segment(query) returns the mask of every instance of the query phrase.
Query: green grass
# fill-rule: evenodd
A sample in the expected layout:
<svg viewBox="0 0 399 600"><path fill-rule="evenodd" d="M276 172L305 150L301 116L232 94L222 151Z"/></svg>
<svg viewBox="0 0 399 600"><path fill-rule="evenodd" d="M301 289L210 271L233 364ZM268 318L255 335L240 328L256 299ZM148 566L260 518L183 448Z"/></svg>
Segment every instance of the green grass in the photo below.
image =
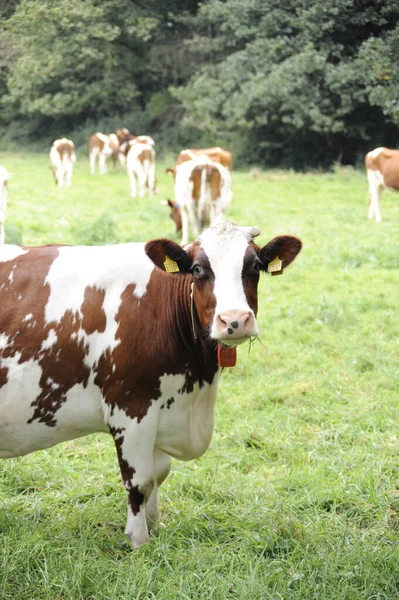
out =
<svg viewBox="0 0 399 600"><path fill-rule="evenodd" d="M247 171L233 173L234 198L228 216L238 224L261 226L261 243L282 232L297 234L305 243L300 257L281 277L263 276L259 288L259 320L262 344L238 348L238 366L223 373L217 408L217 425L211 448L201 459L187 463L174 462L172 473L160 490L162 528L151 544L134 552L124 544L125 501L112 440L105 435L91 436L21 458L2 461L0 473L0 600L148 600L234 599L397 600L399 596L399 348L398 272L399 262L399 197L386 191L382 201L382 224L367 220L367 187L364 173L342 168L334 173L263 172L253 179ZM6 233L9 241L18 238L26 245L141 240L159 236L176 237L166 209L158 199L172 197L172 182L164 173L165 163L158 167L158 197L132 200L127 176L122 170L93 178L88 172L88 161L79 156L71 189L59 190L52 182L46 155L0 154L11 174Z"/></svg>

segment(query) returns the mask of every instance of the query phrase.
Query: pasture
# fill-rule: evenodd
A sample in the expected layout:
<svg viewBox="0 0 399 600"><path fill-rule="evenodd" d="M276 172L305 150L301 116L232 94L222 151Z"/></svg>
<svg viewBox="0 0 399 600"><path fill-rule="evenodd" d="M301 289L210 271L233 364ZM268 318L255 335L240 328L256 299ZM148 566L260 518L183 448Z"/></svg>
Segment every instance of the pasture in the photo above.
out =
<svg viewBox="0 0 399 600"><path fill-rule="evenodd" d="M393 600L399 597L399 316L398 304L399 236L399 196L385 191L381 205L383 223L367 220L367 184L364 172L339 168L333 173L296 174L288 171L262 171L254 177L247 171L233 171L233 202L226 216L240 225L258 225L261 229L260 244L277 234L290 233L302 239L304 247L296 262L279 277L262 276L259 286L259 322L262 341L238 349L238 365L222 374L216 413L216 429L210 449L202 458L185 464L174 461L171 474L159 492L162 527L149 545L134 551L124 543L125 499L112 438L105 435L90 436L20 458L0 462L0 600L209 600L242 599ZM160 199L172 197L172 181L163 171L174 159L157 165L158 195L151 199L131 199L128 177L122 169L103 175L90 176L88 159L79 151L71 189L57 189L48 168L47 154L0 154L0 162L11 172L5 241L34 245L53 243L92 244L138 241L164 236L180 241Z"/></svg>

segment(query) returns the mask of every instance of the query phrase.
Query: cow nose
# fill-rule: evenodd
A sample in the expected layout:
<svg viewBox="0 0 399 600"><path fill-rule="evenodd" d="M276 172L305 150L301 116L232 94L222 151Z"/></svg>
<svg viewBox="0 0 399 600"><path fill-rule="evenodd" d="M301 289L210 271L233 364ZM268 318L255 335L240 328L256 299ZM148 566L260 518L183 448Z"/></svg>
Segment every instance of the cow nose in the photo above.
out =
<svg viewBox="0 0 399 600"><path fill-rule="evenodd" d="M217 327L220 338L233 339L245 338L255 334L255 320L252 312L246 311L224 311L217 315L216 322Z"/></svg>

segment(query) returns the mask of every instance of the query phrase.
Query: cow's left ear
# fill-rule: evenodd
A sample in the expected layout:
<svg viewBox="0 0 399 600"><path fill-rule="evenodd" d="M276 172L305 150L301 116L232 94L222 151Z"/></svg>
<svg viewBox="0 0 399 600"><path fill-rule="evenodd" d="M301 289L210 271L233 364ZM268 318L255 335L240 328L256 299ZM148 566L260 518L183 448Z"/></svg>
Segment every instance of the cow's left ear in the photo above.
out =
<svg viewBox="0 0 399 600"><path fill-rule="evenodd" d="M262 263L262 269L274 275L282 274L284 269L294 260L300 251L303 243L297 238L292 236L278 236L273 239L260 250L259 257Z"/></svg>
<svg viewBox="0 0 399 600"><path fill-rule="evenodd" d="M147 255L154 263L157 267L169 273L180 273L184 274L188 273L192 265L192 260L186 251L174 241L164 238L159 238L146 243L145 247L145 251Z"/></svg>

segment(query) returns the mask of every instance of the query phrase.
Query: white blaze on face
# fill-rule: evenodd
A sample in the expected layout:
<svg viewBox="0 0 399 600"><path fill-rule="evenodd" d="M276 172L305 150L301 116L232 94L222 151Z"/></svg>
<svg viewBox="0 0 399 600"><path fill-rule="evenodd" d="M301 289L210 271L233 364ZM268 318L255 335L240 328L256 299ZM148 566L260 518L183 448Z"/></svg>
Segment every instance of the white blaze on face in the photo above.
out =
<svg viewBox="0 0 399 600"><path fill-rule="evenodd" d="M216 308L211 330L211 336L217 339L217 317L229 312L241 313L249 313L253 320L253 329L249 335L258 335L258 330L254 313L248 304L243 285L242 274L245 253L248 247L248 241L252 240L252 236L260 232L254 228L247 228L237 227L220 216L211 227L202 234L199 239L201 247L205 252L208 258L215 277L214 286L214 293L216 300Z"/></svg>

